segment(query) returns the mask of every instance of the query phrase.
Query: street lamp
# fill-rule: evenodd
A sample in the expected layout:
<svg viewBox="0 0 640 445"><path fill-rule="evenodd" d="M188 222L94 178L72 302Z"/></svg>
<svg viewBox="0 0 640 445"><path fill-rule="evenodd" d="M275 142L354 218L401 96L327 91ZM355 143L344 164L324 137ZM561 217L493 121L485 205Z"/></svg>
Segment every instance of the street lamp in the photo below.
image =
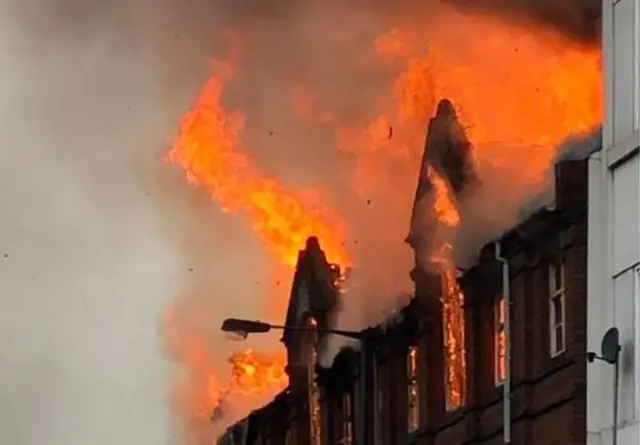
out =
<svg viewBox="0 0 640 445"><path fill-rule="evenodd" d="M367 367L366 355L367 340L366 331L352 331L336 329L327 329L308 326L294 326L276 325L261 321L254 321L242 319L230 318L224 320L221 326L221 331L239 335L245 338L250 334L255 333L260 334L275 330L306 332L312 332L328 334L333 334L361 341L360 364L360 388L361 394L360 401L361 403L359 437L357 443L359 445L367 445L367 424L366 420L367 412L367 403L369 391L366 383Z"/></svg>
<svg viewBox="0 0 640 445"><path fill-rule="evenodd" d="M272 330L312 332L333 334L359 340L363 339L363 332L334 329L326 329L307 326L294 326L276 325L260 321L254 321L242 319L230 318L223 321L221 328L222 332L234 333L245 337L252 333L266 333Z"/></svg>

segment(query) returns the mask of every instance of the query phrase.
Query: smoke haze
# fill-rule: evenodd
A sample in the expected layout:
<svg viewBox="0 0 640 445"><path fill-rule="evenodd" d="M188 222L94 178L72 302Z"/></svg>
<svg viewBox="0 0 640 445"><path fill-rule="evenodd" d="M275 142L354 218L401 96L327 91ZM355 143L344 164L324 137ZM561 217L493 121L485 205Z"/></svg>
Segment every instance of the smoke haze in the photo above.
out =
<svg viewBox="0 0 640 445"><path fill-rule="evenodd" d="M158 336L158 320L165 322L167 306L177 327L202 335L223 381L228 367L226 360L237 344L226 342L217 330L222 319L231 316L283 320L289 283L273 286L273 275L281 273L242 218L222 214L201 191L189 189L179 175L160 162L180 117L211 70L211 59L224 56L228 43L221 35L229 26L241 31L241 69L224 99L229 109L242 108L247 118L246 148L260 166L293 187L314 188L322 184L322 196L335 205L356 229L345 242L354 250L358 269L350 286L358 298L348 300L342 325L353 328L380 321L404 303L412 257L402 241L407 230L423 136L422 128L396 136L407 142L392 156L373 152L357 160L347 146L336 149L335 130L317 122L302 123L296 108L297 92L310 92L310 119L327 108L340 123L355 123L386 93L400 66L384 65L371 72L371 42L395 23L415 21L415 11L431 6L415 0L394 2L362 1L338 8L332 2L282 1L143 0L90 2L80 0L0 1L0 61L4 67L0 107L0 195L4 216L0 224L0 279L2 308L0 326L0 443L33 445L45 442L54 445L130 443L179 444L185 436L174 431L167 385L175 370L163 360L163 354L181 364L179 345ZM558 13L549 2L518 2L516 14L546 21L572 35L592 41L591 14ZM235 400L227 423L242 416L262 401ZM484 0L488 11L504 10L500 0ZM364 298L374 288L376 295L392 295L374 304ZM273 336L249 344L274 349ZM353 189L353 179L373 174L373 178ZM183 430L190 419L181 418Z"/></svg>
<svg viewBox="0 0 640 445"><path fill-rule="evenodd" d="M220 215L171 177L161 171L160 153L165 150L178 118L208 72L217 41L213 7L205 2L162 2L4 1L0 2L0 60L4 69L0 86L0 203L4 213L0 226L0 340L0 443L27 445L46 443L53 445L135 443L172 445L178 443L166 405L168 374L157 332L157 322L166 304L182 292L187 274L198 277L204 267L229 279L217 281L223 285L235 282L234 269L248 260L228 255L223 262L209 256L209 262L190 261L201 254L193 246L215 245L224 249L220 232L234 228L216 225ZM246 245L245 255L251 258L256 249Z"/></svg>

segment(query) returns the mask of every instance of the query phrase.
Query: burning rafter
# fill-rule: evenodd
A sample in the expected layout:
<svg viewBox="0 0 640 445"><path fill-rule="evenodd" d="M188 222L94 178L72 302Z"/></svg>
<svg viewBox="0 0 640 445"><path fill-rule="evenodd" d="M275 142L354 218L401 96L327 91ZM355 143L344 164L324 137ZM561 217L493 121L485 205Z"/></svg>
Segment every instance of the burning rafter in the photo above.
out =
<svg viewBox="0 0 640 445"><path fill-rule="evenodd" d="M460 224L460 214L458 208L458 200L465 192L472 191L478 182L471 156L471 144L458 120L452 103L446 99L439 102L436 114L429 124L409 233L407 241L416 251L416 267L438 273L442 279L440 295L442 311L443 342L446 409L453 410L464 404L466 392L466 361L464 295L457 282L457 270L453 256L452 235Z"/></svg>
<svg viewBox="0 0 640 445"><path fill-rule="evenodd" d="M441 296L443 325L445 376L445 404L448 411L456 409L464 404L466 395L466 373L467 369L465 340L466 332L464 301L464 295L457 282L456 269L452 262L444 263L441 278L442 282ZM450 244L445 248L450 249Z"/></svg>

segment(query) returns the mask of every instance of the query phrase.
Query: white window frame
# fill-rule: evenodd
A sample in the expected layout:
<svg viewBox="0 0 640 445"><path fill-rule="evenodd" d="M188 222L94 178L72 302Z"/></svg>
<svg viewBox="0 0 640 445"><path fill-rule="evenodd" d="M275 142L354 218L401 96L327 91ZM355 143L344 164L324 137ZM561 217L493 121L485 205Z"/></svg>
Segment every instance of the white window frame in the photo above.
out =
<svg viewBox="0 0 640 445"><path fill-rule="evenodd" d="M506 377L506 328L505 324L506 318L506 302L504 296L501 295L495 298L493 310L494 320L494 331L493 335L494 349L494 383L496 387L502 386ZM499 339L502 334L505 347L504 355L500 353L500 343ZM503 360L505 371L503 376L500 376L500 361Z"/></svg>
<svg viewBox="0 0 640 445"><path fill-rule="evenodd" d="M566 352L566 290L565 267L563 261L557 261L550 264L548 268L549 296L549 347L550 357L554 358ZM561 311L560 318L560 322L556 323L556 312L554 302L559 298ZM559 327L562 334L562 344L559 348L556 335ZM561 283L556 283L556 273L559 266Z"/></svg>
<svg viewBox="0 0 640 445"><path fill-rule="evenodd" d="M419 361L420 347L413 345L408 347L406 360L407 390L407 433L414 433L420 429L420 393L419 370Z"/></svg>

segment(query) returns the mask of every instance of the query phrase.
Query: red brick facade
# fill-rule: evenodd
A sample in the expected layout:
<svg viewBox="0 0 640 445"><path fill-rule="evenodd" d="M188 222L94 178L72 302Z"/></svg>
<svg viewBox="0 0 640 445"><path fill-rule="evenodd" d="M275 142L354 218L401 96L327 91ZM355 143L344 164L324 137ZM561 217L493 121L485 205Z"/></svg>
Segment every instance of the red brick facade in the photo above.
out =
<svg viewBox="0 0 640 445"><path fill-rule="evenodd" d="M586 161L570 161L556 167L556 209L542 209L501 238L502 254L509 259L510 278L511 398L511 443L515 445L582 445L586 443L586 171ZM459 280L465 296L467 371L467 390L464 406L452 412L445 411L441 313L438 278L413 271L417 294L403 311L401 320L384 330L373 329L368 332L371 365L367 379L370 383L368 394L366 424L369 435L366 445L420 445L503 444L503 386L495 384L496 350L496 300L502 293L501 264L494 259L494 245L487 245L481 252L479 263ZM313 441L310 426L308 379L306 357L309 351L309 336L288 332L285 338L290 360L290 388L273 402L250 416L245 441L229 442L246 445L357 445L359 426L363 418L359 387L359 352L343 350L330 370L316 369L320 394L321 438ZM326 286L332 271L317 251L319 247L313 244L302 252L291 304L287 324L300 323L312 315L324 326L335 298L334 290ZM564 340L564 352L552 357L550 265L562 264L564 284L563 328L556 331ZM410 346L417 346L418 429L409 434L409 401L407 352ZM308 298L304 305L295 299Z"/></svg>

